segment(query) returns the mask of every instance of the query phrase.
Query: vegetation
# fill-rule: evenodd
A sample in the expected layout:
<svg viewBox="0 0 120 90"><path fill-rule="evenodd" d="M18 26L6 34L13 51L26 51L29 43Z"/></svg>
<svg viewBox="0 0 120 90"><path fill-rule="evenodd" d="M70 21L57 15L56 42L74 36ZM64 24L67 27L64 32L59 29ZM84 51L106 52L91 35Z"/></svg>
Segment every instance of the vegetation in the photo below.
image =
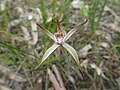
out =
<svg viewBox="0 0 120 90"><path fill-rule="evenodd" d="M0 89L5 90L8 88L11 90L61 90L59 89L66 90L104 90L108 89L113 90L119 90L120 88L120 55L120 28L119 26L120 22L119 3L118 5L119 0L66 0L13 0L1 0L0 3L0 65ZM86 18L89 20L85 22ZM58 19L58 23L56 22Z"/></svg>

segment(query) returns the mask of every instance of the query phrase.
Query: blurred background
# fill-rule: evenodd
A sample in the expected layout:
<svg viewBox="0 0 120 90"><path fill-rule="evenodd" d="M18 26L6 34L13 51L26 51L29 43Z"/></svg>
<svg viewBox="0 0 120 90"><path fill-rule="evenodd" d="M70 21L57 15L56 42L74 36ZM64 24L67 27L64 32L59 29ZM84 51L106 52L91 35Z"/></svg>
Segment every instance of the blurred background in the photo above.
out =
<svg viewBox="0 0 120 90"><path fill-rule="evenodd" d="M0 90L119 90L120 88L120 0L0 0ZM40 63L43 56L47 49L53 45L54 41L45 34L42 29L35 24L38 23L45 27L48 30L54 34L57 30L57 25L56 20L59 20L60 22L61 29L67 32L76 27L79 23L83 23L87 17L89 20L86 24L81 27L75 34L71 36L67 43L73 47L77 52L79 57L80 65L82 68L82 73L79 69L72 57L65 49L59 48L51 54L43 64L35 71L35 67Z"/></svg>

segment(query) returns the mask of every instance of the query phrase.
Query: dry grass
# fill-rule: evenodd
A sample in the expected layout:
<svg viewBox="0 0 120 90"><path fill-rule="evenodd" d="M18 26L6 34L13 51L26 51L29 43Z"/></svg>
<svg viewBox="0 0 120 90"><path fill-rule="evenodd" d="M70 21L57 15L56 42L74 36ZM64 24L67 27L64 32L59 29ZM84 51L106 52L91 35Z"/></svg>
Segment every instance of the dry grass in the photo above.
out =
<svg viewBox="0 0 120 90"><path fill-rule="evenodd" d="M56 90L60 89L65 90L104 90L108 89L113 90L120 90L120 81L119 77L120 73L120 30L119 23L120 25L120 10L118 10L119 6L111 2L107 2L105 5L105 0L101 1L94 0L90 1L88 0L84 1L84 4L82 8L75 9L75 8L71 6L72 0L17 0L19 1L11 0L2 0L0 3L0 63L0 89L3 90ZM80 71L70 54L64 49L58 49L51 55L49 57L42 67L36 70L34 69L41 61L41 59L46 50L54 43L50 38L37 28L35 22L40 23L47 29L51 32L56 32L57 25L55 21L57 19L61 21L61 28L67 32L81 22L82 23L85 17L89 17L89 22L74 34L67 42L77 50L81 64L82 70L83 72ZM86 9L85 5L88 5L89 9Z"/></svg>

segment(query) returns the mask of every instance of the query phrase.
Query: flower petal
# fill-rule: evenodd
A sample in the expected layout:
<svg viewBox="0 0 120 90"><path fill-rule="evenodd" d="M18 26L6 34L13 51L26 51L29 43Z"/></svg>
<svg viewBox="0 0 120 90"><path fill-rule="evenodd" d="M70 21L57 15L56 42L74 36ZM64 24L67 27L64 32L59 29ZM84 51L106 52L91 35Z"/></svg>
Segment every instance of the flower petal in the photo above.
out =
<svg viewBox="0 0 120 90"><path fill-rule="evenodd" d="M75 60L75 62L76 62L79 67L80 65L80 64L79 60L78 55L75 49L68 44L67 43L63 43L63 45L62 46L72 55Z"/></svg>
<svg viewBox="0 0 120 90"><path fill-rule="evenodd" d="M54 39L54 35L49 31L41 25L37 23L36 22L37 26L39 26L49 37L55 41Z"/></svg>
<svg viewBox="0 0 120 90"><path fill-rule="evenodd" d="M71 30L69 31L65 37L64 41L68 40L80 27L81 29L81 25L82 27L86 22L87 24L88 19L86 19L86 21L81 24L81 23Z"/></svg>
<svg viewBox="0 0 120 90"><path fill-rule="evenodd" d="M51 53L57 49L60 45L56 44L55 44L49 48L45 53L43 56L41 63L36 67L34 68L36 69L44 62Z"/></svg>

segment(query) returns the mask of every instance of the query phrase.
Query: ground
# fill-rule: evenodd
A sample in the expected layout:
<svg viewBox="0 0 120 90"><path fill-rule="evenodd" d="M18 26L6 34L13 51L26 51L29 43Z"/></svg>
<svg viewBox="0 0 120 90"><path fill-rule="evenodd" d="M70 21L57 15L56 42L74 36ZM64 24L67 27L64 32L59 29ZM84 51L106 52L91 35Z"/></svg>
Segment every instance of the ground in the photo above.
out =
<svg viewBox="0 0 120 90"><path fill-rule="evenodd" d="M0 3L0 64L0 90L119 90L120 88L120 9L119 4L120 6L120 0L1 0ZM71 30L73 32L77 28L76 32L65 42L67 43L75 49L73 50L68 47L68 52L62 45L58 48L52 52L52 48L44 57L44 53L55 43L48 35L45 30L37 25L37 24L41 25L49 31L54 34L57 30L57 19L60 24L60 28L67 33ZM42 58L46 58L44 63L35 69L40 63L44 59ZM80 64L78 64L74 61L78 58L75 57L79 57ZM84 23L87 18L89 22L87 22L81 26L80 24ZM52 53L49 55L50 52Z"/></svg>

